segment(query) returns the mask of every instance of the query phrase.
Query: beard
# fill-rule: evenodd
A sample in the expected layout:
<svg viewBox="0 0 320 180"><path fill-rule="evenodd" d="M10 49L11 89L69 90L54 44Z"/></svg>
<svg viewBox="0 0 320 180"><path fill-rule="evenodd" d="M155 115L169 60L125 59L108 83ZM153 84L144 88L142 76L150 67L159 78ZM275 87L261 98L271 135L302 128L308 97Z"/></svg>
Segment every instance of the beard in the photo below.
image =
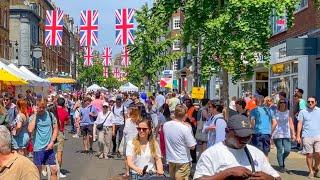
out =
<svg viewBox="0 0 320 180"><path fill-rule="evenodd" d="M228 137L226 140L226 145L230 147L231 148L236 149L240 149L244 148L246 144L239 143L239 141L234 137Z"/></svg>

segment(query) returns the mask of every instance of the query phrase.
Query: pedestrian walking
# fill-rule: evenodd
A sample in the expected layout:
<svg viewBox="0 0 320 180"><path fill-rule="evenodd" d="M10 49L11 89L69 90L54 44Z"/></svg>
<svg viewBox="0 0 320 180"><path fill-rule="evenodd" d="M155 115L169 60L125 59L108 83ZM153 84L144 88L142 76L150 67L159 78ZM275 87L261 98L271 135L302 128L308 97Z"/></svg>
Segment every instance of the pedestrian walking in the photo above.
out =
<svg viewBox="0 0 320 180"><path fill-rule="evenodd" d="M250 114L251 124L252 122L252 127L254 127L254 131L255 131L252 137L252 144L259 149L264 152L267 157L270 150L271 138L272 128L276 122L273 115L269 108L264 105L263 104L264 100L263 96L258 95L257 97L256 95L256 101L257 107L252 110Z"/></svg>
<svg viewBox="0 0 320 180"><path fill-rule="evenodd" d="M190 153L190 149L195 149L196 141L193 135L192 128L190 124L183 122L187 111L187 108L183 105L177 105L174 112L174 119L165 123L163 126L164 135L165 137L166 155L166 159L169 164L169 173L171 178L178 179L188 179L191 171L191 163L192 159Z"/></svg>
<svg viewBox="0 0 320 180"><path fill-rule="evenodd" d="M127 147L126 149L126 153L128 164L131 169L130 175L132 179L139 179L146 175L150 175L148 177L155 175L164 175L163 169L163 165L161 159L160 149L158 144L152 133L152 128L151 121L145 120L138 123L137 132L138 130L138 135L132 140L128 141Z"/></svg>
<svg viewBox="0 0 320 180"><path fill-rule="evenodd" d="M114 119L113 113L111 112L109 108L109 104L106 102L104 102L103 105L103 111L98 113L98 116L96 121L94 122L98 131L98 137L99 155L99 159L108 159L108 155L110 151L111 153L112 143L112 137L114 134L115 130L115 126L113 121Z"/></svg>
<svg viewBox="0 0 320 180"><path fill-rule="evenodd" d="M10 132L5 126L1 125L0 126L0 165L1 169L0 174L0 179L5 180L40 180L40 178L38 170L36 167L28 158L21 155L15 151L12 151L11 145L11 141L12 141Z"/></svg>
<svg viewBox="0 0 320 180"><path fill-rule="evenodd" d="M181 103L179 99L179 98L176 97L176 93L172 93L172 96L168 101L169 108L171 113L173 113L175 111L175 107L179 104Z"/></svg>
<svg viewBox="0 0 320 180"><path fill-rule="evenodd" d="M112 138L113 146L112 153L113 155L117 155L120 159L121 156L121 154L119 151L120 144L123 138L123 133L124 125L126 117L127 111L127 107L126 109L122 102L122 99L119 95L118 97L117 95L115 104L112 108L112 110L111 110L114 116L115 132L114 136Z"/></svg>
<svg viewBox="0 0 320 180"><path fill-rule="evenodd" d="M281 179L278 173L273 169L263 153L255 147L248 144L251 139L251 137L254 132L251 127L249 119L245 116L239 115L233 115L228 121L227 125L227 129L226 140L208 148L201 156L197 164L195 173L193 178L196 179L256 179L264 179L262 180L273 179L279 180Z"/></svg>
<svg viewBox="0 0 320 180"><path fill-rule="evenodd" d="M320 108L318 107L317 106L317 102L316 97L312 96L308 97L308 108L300 111L298 116L297 139L297 143L302 143L303 147L303 153L306 154L306 160L309 171L309 173L308 177L311 178L316 177L320 177L319 173L320 153L320 120L319 122L320 116ZM313 157L315 158L315 162L313 162Z"/></svg>
<svg viewBox="0 0 320 180"><path fill-rule="evenodd" d="M290 173L291 172L287 170L285 166L285 159L289 156L291 149L291 140L295 140L295 132L292 117L291 119L290 113L288 109L288 104L286 100L283 99L278 102L277 110L275 112L275 116L276 124L273 124L276 126L274 131L272 135L274 143L277 149L277 158L280 169L279 171L283 173L286 172Z"/></svg>
<svg viewBox="0 0 320 180"><path fill-rule="evenodd" d="M29 117L27 110L27 103L26 101L21 99L17 101L17 109L18 113L15 122L16 123L13 130L11 131L15 133L11 133L12 137L12 149L16 150L18 153L25 156L27 152L26 153L26 148L29 141L28 127Z"/></svg>
<svg viewBox="0 0 320 180"><path fill-rule="evenodd" d="M46 110L47 104L46 100L37 99L37 108L35 114L31 117L29 122L28 129L29 133L33 134L32 138L34 147L33 148L34 152L33 159L34 163L37 167L40 173L42 170L42 165L49 165L51 174L50 177L51 180L57 180L57 168L55 158L55 153L53 149L54 145L58 135L58 127L57 120L54 115Z"/></svg>
<svg viewBox="0 0 320 180"><path fill-rule="evenodd" d="M208 106L209 100L207 99L203 99L201 103L201 107L198 112L197 115L197 127L195 137L199 146L199 154L198 156L199 158L203 151L204 152L207 147L208 135L205 131L204 133L203 130L205 124L210 117Z"/></svg>
<svg viewBox="0 0 320 180"><path fill-rule="evenodd" d="M98 114L97 110L96 109L92 104L91 106L91 101L92 101L90 97L86 97L84 100L83 108L80 111L80 124L81 134L83 137L83 151L81 152L86 153L93 152L92 146L93 142L93 127L94 121L95 121Z"/></svg>

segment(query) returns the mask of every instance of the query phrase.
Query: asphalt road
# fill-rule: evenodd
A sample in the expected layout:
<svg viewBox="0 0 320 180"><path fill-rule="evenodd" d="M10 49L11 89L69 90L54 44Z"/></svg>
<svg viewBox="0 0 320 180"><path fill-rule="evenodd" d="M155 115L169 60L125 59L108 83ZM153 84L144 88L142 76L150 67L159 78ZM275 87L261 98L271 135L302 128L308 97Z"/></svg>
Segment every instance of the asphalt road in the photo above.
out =
<svg viewBox="0 0 320 180"><path fill-rule="evenodd" d="M120 179L121 175L124 171L124 165L122 160L111 159L107 160L102 160L98 159L95 155L91 155L81 154L80 152L82 149L82 143L81 138L77 139L71 137L71 135L67 134L67 139L65 144L65 148L62 168L62 172L65 172L67 176L66 180L97 180L116 179ZM286 173L281 175L282 179L295 180L301 180L306 179L308 174L304 156L298 153L292 152L289 156L286 163L286 167L292 171L292 176ZM275 149L272 149L270 156L270 161L273 166L277 169L277 163L275 153ZM94 150L97 150L97 145L95 142Z"/></svg>

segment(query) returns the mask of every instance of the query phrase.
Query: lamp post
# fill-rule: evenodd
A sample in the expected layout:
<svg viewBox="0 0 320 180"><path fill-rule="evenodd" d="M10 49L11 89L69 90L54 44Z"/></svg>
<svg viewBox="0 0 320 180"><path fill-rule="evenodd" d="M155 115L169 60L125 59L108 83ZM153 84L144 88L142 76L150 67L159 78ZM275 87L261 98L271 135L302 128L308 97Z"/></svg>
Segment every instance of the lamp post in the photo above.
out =
<svg viewBox="0 0 320 180"><path fill-rule="evenodd" d="M34 67L32 67L37 74L41 77L44 77L44 72L40 71L41 70L40 67L40 60L42 57L42 48L41 50L40 46L34 46L32 50L32 55L31 53L32 61L32 66Z"/></svg>

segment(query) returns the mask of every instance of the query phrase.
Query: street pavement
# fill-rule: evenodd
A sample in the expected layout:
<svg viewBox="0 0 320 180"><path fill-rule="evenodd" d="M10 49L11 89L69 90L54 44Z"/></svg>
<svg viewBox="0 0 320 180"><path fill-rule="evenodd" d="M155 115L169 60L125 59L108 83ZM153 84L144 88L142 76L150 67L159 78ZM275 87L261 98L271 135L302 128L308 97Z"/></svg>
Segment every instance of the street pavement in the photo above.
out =
<svg viewBox="0 0 320 180"><path fill-rule="evenodd" d="M66 173L67 177L66 180L97 180L116 179L120 179L121 175L124 171L124 167L123 160L114 160L116 159L102 160L98 159L95 155L89 155L81 154L80 152L82 149L82 143L81 138L77 139L73 138L70 134L67 134L67 139L65 145L63 163L62 168L62 172ZM307 179L308 174L304 156L293 151L289 156L286 163L288 169L292 171L292 175L286 174L288 173L281 174L282 179L287 180L300 180ZM270 156L270 161L273 166L277 169L277 163L275 154L277 149L272 149ZM94 150L98 150L97 143L94 144Z"/></svg>

